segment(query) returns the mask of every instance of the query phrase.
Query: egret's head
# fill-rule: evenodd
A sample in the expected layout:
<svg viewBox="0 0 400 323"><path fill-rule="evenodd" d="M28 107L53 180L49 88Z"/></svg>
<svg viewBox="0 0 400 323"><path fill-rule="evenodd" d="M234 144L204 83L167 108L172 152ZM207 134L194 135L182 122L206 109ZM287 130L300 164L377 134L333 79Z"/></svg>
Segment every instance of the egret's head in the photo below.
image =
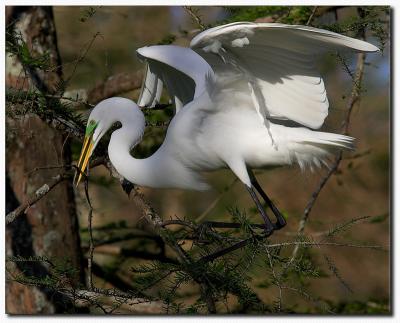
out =
<svg viewBox="0 0 400 323"><path fill-rule="evenodd" d="M76 181L76 185L78 185L81 179L82 175L85 171L91 156L93 152L100 140L115 123L122 122L127 119L134 118L136 110L140 111L136 104L130 100L123 98L116 97L103 100L94 107L89 116L86 128L84 140L79 160L77 165L78 169L77 173L75 177Z"/></svg>

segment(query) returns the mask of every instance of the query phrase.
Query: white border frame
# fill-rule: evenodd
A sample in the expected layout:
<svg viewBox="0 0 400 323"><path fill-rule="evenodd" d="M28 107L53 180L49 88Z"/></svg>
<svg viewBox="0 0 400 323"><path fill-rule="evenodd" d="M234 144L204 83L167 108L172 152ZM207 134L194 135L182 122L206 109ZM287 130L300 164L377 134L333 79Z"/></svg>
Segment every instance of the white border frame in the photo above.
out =
<svg viewBox="0 0 400 323"><path fill-rule="evenodd" d="M400 321L398 310L398 293L400 286L396 274L395 268L399 268L400 259L396 253L400 238L400 221L395 219L398 208L396 201L400 201L400 193L395 189L400 179L400 173L393 168L400 163L400 150L395 148L395 143L399 142L399 136L400 132L395 125L400 126L400 114L396 112L396 102L395 93L400 93L400 89L394 77L400 75L399 65L393 63L399 56L396 47L395 36L400 33L396 21L398 17L397 10L400 6L395 0L385 1L379 1L365 0L356 2L340 0L333 1L319 0L298 1L290 0L276 0L260 1L250 0L246 1L242 0L217 1L207 0L199 1L159 0L155 2L146 0L138 2L125 0L116 2L111 0L95 1L64 0L42 1L14 1L6 0L1 9L0 24L2 29L0 37L2 48L0 55L2 60L1 69L2 74L0 89L3 106L5 108L5 69L5 5L77 5L81 6L88 5L125 5L129 6L138 5L180 5L184 3L192 5L295 5L344 5L348 6L355 5L389 5L393 8L392 17L392 34L393 38L391 42L393 56L391 60L392 76L391 106L392 110L392 128L393 132L391 137L392 143L391 147L392 165L392 208L391 212L392 238L392 292L391 296L394 316L390 317L368 316L339 316L335 317L323 316L305 316L297 315L280 317L276 316L221 316L215 317L195 316L191 317L185 316L120 316L116 315L111 317L105 316L11 316L5 315L5 271L2 265L0 271L1 292L0 296L1 320L9 320L15 322L21 321L26 322L30 321L53 320L60 322L72 321L77 322L84 322L89 319L101 323L110 320L132 321L132 320L149 323L167 320L176 320L187 322L194 322L206 320L212 322L229 320L231 323L249 319L257 321L265 320L283 322L288 322L294 320L298 322L307 322L311 320L317 322L325 322L338 319L342 322L358 322L363 323L367 321ZM5 111L0 112L0 132L1 136L0 149L0 165L2 169L1 202L1 209L5 211ZM1 225L0 229L2 240L0 251L0 259L5 260L5 225Z"/></svg>

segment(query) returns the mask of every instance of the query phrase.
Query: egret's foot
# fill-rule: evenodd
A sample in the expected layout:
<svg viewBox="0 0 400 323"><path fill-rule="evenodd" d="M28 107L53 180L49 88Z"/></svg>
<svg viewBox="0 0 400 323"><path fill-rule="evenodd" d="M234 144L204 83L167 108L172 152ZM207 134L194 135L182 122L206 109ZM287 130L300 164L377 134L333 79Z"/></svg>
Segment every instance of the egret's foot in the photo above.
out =
<svg viewBox="0 0 400 323"><path fill-rule="evenodd" d="M267 238L273 234L274 232L274 228L270 229L270 228L265 227L264 232L266 238Z"/></svg>
<svg viewBox="0 0 400 323"><path fill-rule="evenodd" d="M257 208L263 220L265 225L264 227L264 231L267 237L271 235L273 233L274 229L274 225L269 218L266 213L266 212L260 202L253 188L254 187L248 187L246 184L246 187L256 205Z"/></svg>
<svg viewBox="0 0 400 323"><path fill-rule="evenodd" d="M275 224L274 225L275 230L278 230L282 228L287 224L286 220L282 214L272 202L271 200L269 206L274 214L277 220Z"/></svg>
<svg viewBox="0 0 400 323"><path fill-rule="evenodd" d="M251 170L249 170L250 179L252 184L259 193L269 208L270 208L277 220L277 221L274 225L274 230L278 230L282 228L286 225L286 220L278 209L264 191L258 182L255 176Z"/></svg>
<svg viewBox="0 0 400 323"><path fill-rule="evenodd" d="M282 217L277 217L277 221L278 222L274 223L274 228L275 230L279 230L285 226L286 226L287 223L285 219L281 214L280 216Z"/></svg>

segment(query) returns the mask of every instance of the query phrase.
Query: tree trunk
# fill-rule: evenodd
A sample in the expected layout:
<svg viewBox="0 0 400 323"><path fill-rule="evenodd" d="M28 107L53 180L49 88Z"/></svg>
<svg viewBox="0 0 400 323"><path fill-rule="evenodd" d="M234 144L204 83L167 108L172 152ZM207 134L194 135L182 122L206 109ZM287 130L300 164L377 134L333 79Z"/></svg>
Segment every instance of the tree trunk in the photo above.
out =
<svg viewBox="0 0 400 323"><path fill-rule="evenodd" d="M6 228L6 256L43 256L77 269L77 274L72 275L71 283L76 285L83 281L82 260L73 189L70 182L64 181L40 201ZM71 164L70 146L66 137L51 128L37 117L32 115L26 115L18 119L7 118L6 192L7 212L12 211L32 193L56 175L61 169L33 170L38 167ZM51 7L6 7L7 24L14 23L14 27L20 32L33 57L48 53L51 69L46 71L21 65L15 56L6 58L6 86L14 88L35 88L45 94L53 94L57 92L62 81L62 72L52 11ZM49 267L41 262L7 262L6 312L10 314L23 314L71 312L74 306L55 291L41 287L32 287L13 282L11 277L23 273L28 276L45 277L50 273Z"/></svg>

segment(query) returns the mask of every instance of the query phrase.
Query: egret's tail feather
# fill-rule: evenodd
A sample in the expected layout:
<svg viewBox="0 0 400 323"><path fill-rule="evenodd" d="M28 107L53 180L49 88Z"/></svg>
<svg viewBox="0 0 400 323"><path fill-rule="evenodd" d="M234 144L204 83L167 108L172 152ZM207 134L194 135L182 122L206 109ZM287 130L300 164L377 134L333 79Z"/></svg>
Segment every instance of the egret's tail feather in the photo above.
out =
<svg viewBox="0 0 400 323"><path fill-rule="evenodd" d="M308 138L302 138L302 140L297 141L298 146L294 153L294 158L303 172L308 167L312 172L315 166L319 168L323 165L328 166L327 160L340 150L355 150L354 138L339 134L319 132L312 132L312 136Z"/></svg>
<svg viewBox="0 0 400 323"><path fill-rule="evenodd" d="M304 140L303 142L311 144L320 144L327 147L335 150L340 149L354 150L355 146L354 145L354 138L345 135L330 133L318 132L314 132L312 133L317 134L317 136L311 140Z"/></svg>

